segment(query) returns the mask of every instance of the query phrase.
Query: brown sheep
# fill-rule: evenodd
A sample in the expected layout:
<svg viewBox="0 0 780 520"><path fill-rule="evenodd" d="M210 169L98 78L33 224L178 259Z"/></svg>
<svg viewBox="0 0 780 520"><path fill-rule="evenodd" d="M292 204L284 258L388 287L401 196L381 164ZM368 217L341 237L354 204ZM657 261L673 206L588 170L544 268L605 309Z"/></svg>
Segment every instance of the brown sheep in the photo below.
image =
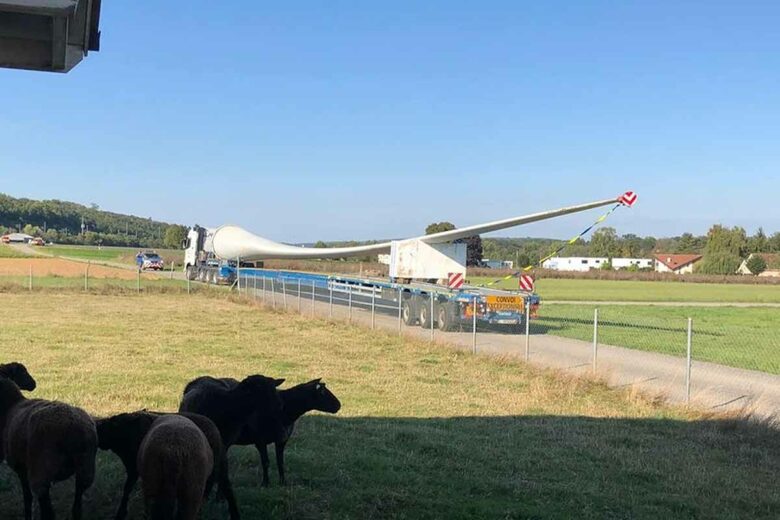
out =
<svg viewBox="0 0 780 520"><path fill-rule="evenodd" d="M164 415L155 420L142 442L138 454L137 465L142 484L147 517L153 520L192 520L196 519L201 507L207 481L213 470L214 457L206 436L191 420L180 415Z"/></svg>
<svg viewBox="0 0 780 520"><path fill-rule="evenodd" d="M93 484L95 472L95 458L98 442L95 424L91 417L81 409L59 402L25 398L16 383L4 377L0 378L0 461L7 460L8 464L19 476L23 492L25 519L32 520L32 498L38 499L41 520L51 520L55 518L50 496L50 485L75 475L75 490L72 514L73 520L80 520L82 515L82 494Z"/></svg>

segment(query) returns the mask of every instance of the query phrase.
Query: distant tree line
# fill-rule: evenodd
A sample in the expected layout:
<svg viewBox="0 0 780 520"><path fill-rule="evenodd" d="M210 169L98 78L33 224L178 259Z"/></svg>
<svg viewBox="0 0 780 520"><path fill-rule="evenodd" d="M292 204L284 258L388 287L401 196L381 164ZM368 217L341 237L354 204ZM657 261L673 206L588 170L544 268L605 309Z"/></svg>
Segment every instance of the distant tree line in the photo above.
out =
<svg viewBox="0 0 780 520"><path fill-rule="evenodd" d="M15 198L0 193L0 233L21 232L34 236L39 236L50 242L66 244L147 247L178 247L186 234L186 227L141 217L120 214L101 210L97 204L86 206L76 203L57 200L46 200L40 201L21 198Z"/></svg>
<svg viewBox="0 0 780 520"><path fill-rule="evenodd" d="M615 258L619 257L648 258L657 253L690 254L702 254L704 259L696 265L696 271L705 274L734 274L742 261L754 253L780 253L780 232L775 232L770 238L761 228L750 237L742 227L727 228L721 225L713 225L706 236L698 236L688 233L668 238L642 237L632 234L618 235L614 228L604 227L594 232L589 240L580 239L563 249L562 256L599 257ZM483 238L484 257L494 260L511 260L521 267L534 264L566 243L559 240L530 238Z"/></svg>

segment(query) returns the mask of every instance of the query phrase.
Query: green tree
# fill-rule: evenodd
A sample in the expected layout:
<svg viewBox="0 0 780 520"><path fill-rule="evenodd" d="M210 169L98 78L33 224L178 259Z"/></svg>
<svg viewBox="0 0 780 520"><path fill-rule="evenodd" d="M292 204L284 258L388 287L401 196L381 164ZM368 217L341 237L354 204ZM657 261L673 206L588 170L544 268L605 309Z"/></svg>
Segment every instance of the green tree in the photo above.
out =
<svg viewBox="0 0 780 520"><path fill-rule="evenodd" d="M593 256L608 257L610 258L615 256L618 252L618 243L616 230L611 227L605 227L594 232L590 242L590 251Z"/></svg>
<svg viewBox="0 0 780 520"><path fill-rule="evenodd" d="M314 244L315 249L316 248L326 248L328 247L326 243L324 241L320 240Z"/></svg>
<svg viewBox="0 0 780 520"><path fill-rule="evenodd" d="M177 225L169 225L165 232L164 241L163 241L165 246L172 249L179 248L187 235L187 229L185 226Z"/></svg>
<svg viewBox="0 0 780 520"><path fill-rule="evenodd" d="M775 232L768 241L769 250L773 252L780 252L780 232Z"/></svg>
<svg viewBox="0 0 780 520"><path fill-rule="evenodd" d="M696 265L695 270L698 273L705 274L728 275L735 274L742 261L739 256L726 252L718 252L705 255L703 259Z"/></svg>
<svg viewBox="0 0 780 520"><path fill-rule="evenodd" d="M450 222L444 221L443 222L433 223L427 226L425 230L425 234L428 235L445 231L449 231L457 228L456 226Z"/></svg>
<svg viewBox="0 0 780 520"><path fill-rule="evenodd" d="M754 253L768 252L770 249L770 245L766 235L764 231L760 226L755 235L751 236L748 242L748 248L749 252Z"/></svg>
<svg viewBox="0 0 780 520"><path fill-rule="evenodd" d="M759 275L767 269L767 264L765 260L760 256L754 253L747 261L746 266L750 272L754 275Z"/></svg>

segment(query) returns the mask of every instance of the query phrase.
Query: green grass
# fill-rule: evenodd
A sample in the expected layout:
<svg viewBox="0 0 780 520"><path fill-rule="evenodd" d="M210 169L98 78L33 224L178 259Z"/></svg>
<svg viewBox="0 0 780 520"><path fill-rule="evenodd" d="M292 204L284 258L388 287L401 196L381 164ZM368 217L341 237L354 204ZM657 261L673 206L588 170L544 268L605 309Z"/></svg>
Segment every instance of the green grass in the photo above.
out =
<svg viewBox="0 0 780 520"><path fill-rule="evenodd" d="M0 258L26 258L30 256L21 252L13 247L5 244L0 244Z"/></svg>
<svg viewBox="0 0 780 520"><path fill-rule="evenodd" d="M55 256L86 260L121 263L131 265L135 265L135 257L140 248L116 247L78 246L55 245L43 247L42 252ZM156 252L162 256L168 267L173 260L178 265L182 265L183 253L181 250L171 249L160 249Z"/></svg>
<svg viewBox="0 0 780 520"><path fill-rule="evenodd" d="M13 310L13 318L3 321L0 360L24 361L40 385L32 395L74 403L99 416L141 408L175 410L184 382L203 373L239 377L255 371L287 378L289 385L321 376L344 404L339 415L310 414L301 420L287 451L288 487L258 488L256 452L248 448L230 449L231 473L244 519L623 518L777 518L780 514L780 434L766 424L741 420L720 419L607 388L601 383L562 376L507 360L466 354L446 347L291 314L276 313L221 297L172 295L110 296L45 293L3 294L4 308ZM124 476L116 456L99 453L97 481L86 497L85 520L104 520L114 513ZM5 465L0 467L0 517L21 518L21 499L18 482ZM73 487L69 484L55 486L55 504L64 519ZM227 518L224 504L209 502L202 518ZM139 492L131 499L130 518L142 518Z"/></svg>
<svg viewBox="0 0 780 520"><path fill-rule="evenodd" d="M561 301L627 301L650 302L715 302L738 303L780 303L780 285L723 284L691 283L648 281L583 280L569 279L541 279L536 281L536 291L543 299ZM517 289L518 282L516 277L494 285L499 288ZM489 282L495 279L482 277L469 277L470 282L477 285Z"/></svg>
<svg viewBox="0 0 780 520"><path fill-rule="evenodd" d="M780 309L753 307L673 307L604 305L599 308L599 342L605 344L681 356L686 356L687 336L687 318L693 318L693 356L695 360L709 361L730 366L780 374L780 340L777 329ZM593 336L594 305L547 304L540 307L540 318L531 322L531 334L549 334L587 341L591 341Z"/></svg>

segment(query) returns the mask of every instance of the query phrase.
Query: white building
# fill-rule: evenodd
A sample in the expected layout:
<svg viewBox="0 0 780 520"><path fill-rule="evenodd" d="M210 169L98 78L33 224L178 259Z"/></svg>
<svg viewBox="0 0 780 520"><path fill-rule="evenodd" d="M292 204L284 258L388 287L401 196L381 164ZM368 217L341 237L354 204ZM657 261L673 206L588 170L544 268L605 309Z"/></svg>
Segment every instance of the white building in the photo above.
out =
<svg viewBox="0 0 780 520"><path fill-rule="evenodd" d="M738 274L749 275L754 275L747 266L748 261L754 256L759 256L764 259L767 265L767 269L758 275L762 277L780 277L780 270L776 267L780 265L780 254L758 253L752 253L747 259L743 261L737 271Z"/></svg>
<svg viewBox="0 0 780 520"><path fill-rule="evenodd" d="M24 233L11 233L2 237L2 241L6 243L27 243L35 237Z"/></svg>
<svg viewBox="0 0 780 520"><path fill-rule="evenodd" d="M610 259L606 257L554 257L543 262L542 268L561 271L575 271L584 272L593 269L600 269L605 264L609 263ZM653 268L653 259L649 258L611 258L611 264L613 269L624 269L634 265L641 269L644 268Z"/></svg>

